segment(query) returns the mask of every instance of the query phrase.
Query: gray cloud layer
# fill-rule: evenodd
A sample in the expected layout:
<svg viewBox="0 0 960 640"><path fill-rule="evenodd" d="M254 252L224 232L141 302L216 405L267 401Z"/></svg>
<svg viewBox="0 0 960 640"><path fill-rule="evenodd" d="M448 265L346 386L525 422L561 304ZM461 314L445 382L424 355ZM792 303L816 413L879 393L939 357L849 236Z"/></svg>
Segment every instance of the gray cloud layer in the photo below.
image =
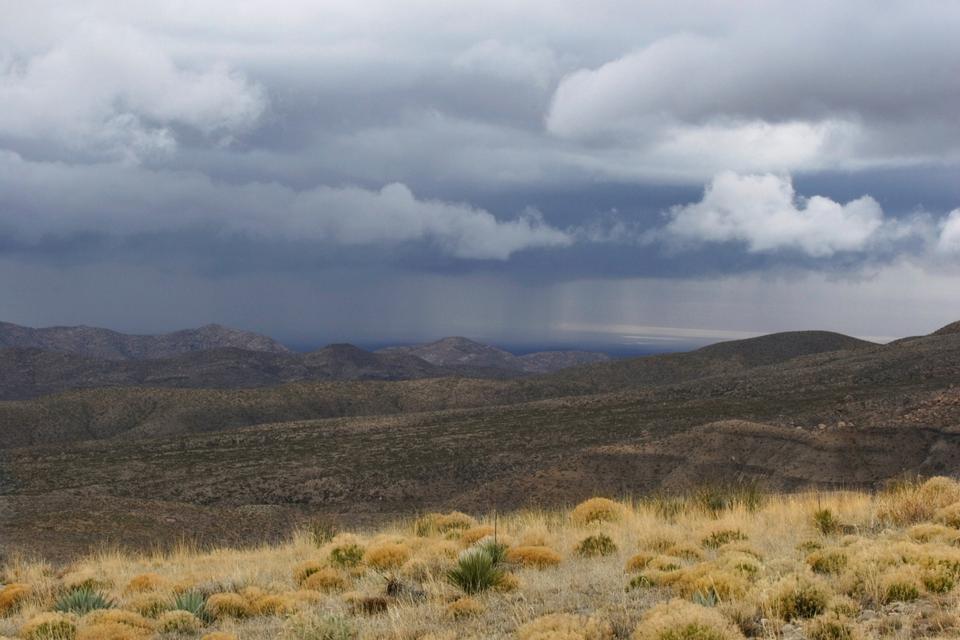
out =
<svg viewBox="0 0 960 640"><path fill-rule="evenodd" d="M565 288L564 305L589 304L590 296L572 283L604 276L635 283L658 277L679 287L691 278L756 278L775 271L819 280L919 269L935 281L958 277L960 222L954 169L960 168L959 6L948 2L773 2L743 6L712 0L638 3L458 2L454 3L330 2L167 3L42 0L28 4L0 2L0 254L48 283L53 265L180 270L172 286L206 291L211 262L220 262L219 277L255 272L276 288L294 263L307 280L361 283L341 291L345 298L379 280L427 277L439 296L458 278L484 278L483 295L491 299L527 281ZM70 321L38 302L35 317L18 305L23 322ZM518 315L516 332L548 322L533 312ZM678 189L675 199L653 206L653 195L666 186ZM895 208L879 195L900 178ZM356 324L348 312L328 323ZM231 307L231 319L242 325L245 313Z"/></svg>

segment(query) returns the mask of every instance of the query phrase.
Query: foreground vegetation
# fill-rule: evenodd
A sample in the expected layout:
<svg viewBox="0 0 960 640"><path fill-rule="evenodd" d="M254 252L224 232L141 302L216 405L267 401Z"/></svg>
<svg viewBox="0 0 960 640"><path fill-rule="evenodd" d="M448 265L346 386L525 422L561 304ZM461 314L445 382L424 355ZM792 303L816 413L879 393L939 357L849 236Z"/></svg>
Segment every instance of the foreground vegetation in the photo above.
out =
<svg viewBox="0 0 960 640"><path fill-rule="evenodd" d="M731 640L748 637L824 640L960 637L960 484L944 477L921 482L902 482L878 494L843 492L766 497L754 491L705 491L684 498L654 499L631 503L594 498L568 512L530 511L479 520L462 513L431 514L375 532L341 532L320 521L285 545L252 549L179 550L151 556L105 551L58 568L43 562L9 558L0 575L0 637L34 640L123 640L201 638L208 640L284 638L292 640L516 638L520 640Z"/></svg>

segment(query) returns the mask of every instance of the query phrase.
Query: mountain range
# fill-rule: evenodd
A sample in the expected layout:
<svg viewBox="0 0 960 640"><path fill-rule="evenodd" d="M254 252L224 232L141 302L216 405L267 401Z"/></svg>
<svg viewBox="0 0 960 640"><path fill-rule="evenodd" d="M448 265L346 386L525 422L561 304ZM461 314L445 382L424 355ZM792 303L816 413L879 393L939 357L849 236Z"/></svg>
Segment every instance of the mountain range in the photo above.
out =
<svg viewBox="0 0 960 640"><path fill-rule="evenodd" d="M213 324L162 335L128 335L105 329L86 327L59 327L36 329L0 322L0 400L25 399L73 389L115 387L237 388L260 387L302 381L337 380L396 380L456 376L497 378L549 372L584 363L611 360L606 354L575 351L544 352L520 356L463 338L447 338L425 345L392 348L370 352L349 344L335 344L307 353L295 353L274 340L258 334Z"/></svg>
<svg viewBox="0 0 960 640"><path fill-rule="evenodd" d="M428 377L400 380L303 381L256 388L89 388L0 404L0 538L16 549L57 549L67 554L104 542L143 547L178 543L186 528L202 543L251 543L286 535L295 523L320 516L357 524L381 522L415 511L458 508L472 513L534 505L566 504L593 495L632 495L692 491L705 484L760 483L771 490L874 488L902 474L950 474L960 467L960 330L948 329L883 345L824 331L791 332L716 344L695 351L587 364L546 374L494 377ZM416 359L429 367L437 366L405 350L368 355Z"/></svg>

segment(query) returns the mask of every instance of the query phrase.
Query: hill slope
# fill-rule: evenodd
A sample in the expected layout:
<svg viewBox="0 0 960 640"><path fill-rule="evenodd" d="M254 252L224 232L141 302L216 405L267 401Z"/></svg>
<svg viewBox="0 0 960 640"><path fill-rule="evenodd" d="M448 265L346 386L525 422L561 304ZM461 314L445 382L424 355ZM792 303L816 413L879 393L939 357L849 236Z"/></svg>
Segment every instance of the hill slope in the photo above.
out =
<svg viewBox="0 0 960 640"><path fill-rule="evenodd" d="M99 359L115 360L169 358L192 352L222 348L233 348L277 354L290 353L286 347L265 336L216 324L159 335L130 335L106 329L85 326L33 328L0 322L0 347L13 348L30 348L74 354Z"/></svg>
<svg viewBox="0 0 960 640"><path fill-rule="evenodd" d="M408 346L388 347L377 352L384 354L407 354L416 356L437 366L460 367L464 366L530 373L549 373L564 368L584 364L612 360L607 354L582 351L562 351L540 352L517 356L504 350L461 337L449 337L427 344Z"/></svg>

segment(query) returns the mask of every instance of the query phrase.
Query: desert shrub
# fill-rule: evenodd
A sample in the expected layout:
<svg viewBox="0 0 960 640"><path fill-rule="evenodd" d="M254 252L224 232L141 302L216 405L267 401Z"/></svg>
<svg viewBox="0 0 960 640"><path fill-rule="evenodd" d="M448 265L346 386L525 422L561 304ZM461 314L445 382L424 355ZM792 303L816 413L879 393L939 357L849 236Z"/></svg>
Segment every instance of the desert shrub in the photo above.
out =
<svg viewBox="0 0 960 640"><path fill-rule="evenodd" d="M470 597L461 597L446 606L445 611L446 615L455 619L477 616L484 611L484 606L478 601Z"/></svg>
<svg viewBox="0 0 960 640"><path fill-rule="evenodd" d="M800 552L805 553L809 553L823 548L823 543L817 540L804 540L797 544L796 549Z"/></svg>
<svg viewBox="0 0 960 640"><path fill-rule="evenodd" d="M206 609L206 597L201 593L197 591L185 591L175 595L172 610L186 611L191 613L202 620L206 621L210 619Z"/></svg>
<svg viewBox="0 0 960 640"><path fill-rule="evenodd" d="M53 610L64 613L74 613L81 615L100 609L107 609L114 606L113 601L106 597L102 592L96 591L88 587L80 587L72 590L60 597L56 602Z"/></svg>
<svg viewBox="0 0 960 640"><path fill-rule="evenodd" d="M940 566L924 571L921 577L922 583L928 592L942 594L947 593L953 589L956 583L956 577L954 571L947 567L943 566Z"/></svg>
<svg viewBox="0 0 960 640"><path fill-rule="evenodd" d="M519 627L516 634L517 640L611 640L614 636L613 630L610 624L597 618L563 613L555 613L540 617Z"/></svg>
<svg viewBox="0 0 960 640"><path fill-rule="evenodd" d="M889 572L883 576L881 581L883 604L900 601L907 602L915 600L920 597L921 585L920 580L916 574L909 570L903 569Z"/></svg>
<svg viewBox="0 0 960 640"><path fill-rule="evenodd" d="M960 502L955 502L942 507L935 512L934 517L935 521L956 529L960 529Z"/></svg>
<svg viewBox="0 0 960 640"><path fill-rule="evenodd" d="M932 520L938 511L960 501L960 485L954 480L944 477L934 477L922 483L916 480L902 480L891 485L880 497L878 516L882 519L899 526L903 526Z"/></svg>
<svg viewBox="0 0 960 640"><path fill-rule="evenodd" d="M326 567L312 573L303 581L302 586L307 589L326 592L341 590L346 587L347 581L340 571L332 567Z"/></svg>
<svg viewBox="0 0 960 640"><path fill-rule="evenodd" d="M0 590L0 616L5 616L11 613L20 607L23 602L31 593L31 586L21 583L13 583L5 586Z"/></svg>
<svg viewBox="0 0 960 640"><path fill-rule="evenodd" d="M544 546L521 546L512 548L507 551L506 558L507 562L525 567L531 567L539 569L543 569L554 566L559 565L562 559L560 555L554 550Z"/></svg>
<svg viewBox="0 0 960 640"><path fill-rule="evenodd" d="M125 606L141 615L150 618L156 618L162 613L170 608L170 603L168 599L160 594L152 593L142 594L131 599Z"/></svg>
<svg viewBox="0 0 960 640"><path fill-rule="evenodd" d="M162 633L169 633L192 634L199 632L203 625L202 621L195 615L189 611L183 610L173 610L161 614L157 623L157 630Z"/></svg>
<svg viewBox="0 0 960 640"><path fill-rule="evenodd" d="M290 640L352 640L357 637L357 633L347 620L338 615L320 615L312 613L305 613L290 618L284 626L284 637Z"/></svg>
<svg viewBox="0 0 960 640"><path fill-rule="evenodd" d="M241 618L245 617L251 613L248 601L242 595L235 593L217 593L208 597L205 604L205 612L214 619L227 618Z"/></svg>
<svg viewBox="0 0 960 640"><path fill-rule="evenodd" d="M652 608L643 618L631 637L634 640L741 640L743 636L739 629L730 622L716 609L701 606L687 601L675 599L669 602L660 604Z"/></svg>
<svg viewBox="0 0 960 640"><path fill-rule="evenodd" d="M611 555L617 551L617 547L613 540L607 534L599 533L587 537L581 540L577 545L575 549L576 553L582 557L590 557Z"/></svg>
<svg viewBox="0 0 960 640"><path fill-rule="evenodd" d="M654 555L649 553L641 552L631 557L627 562L625 568L629 572L636 572L644 570L650 563L653 559Z"/></svg>
<svg viewBox="0 0 960 640"><path fill-rule="evenodd" d="M669 586L679 595L690 598L698 594L704 597L711 597L718 601L726 601L743 595L747 591L749 584L740 572L730 570L712 563L703 563L680 569L672 573L659 576L659 582Z"/></svg>
<svg viewBox="0 0 960 640"><path fill-rule="evenodd" d="M134 576L128 583L126 587L126 591L137 593L157 590L165 586L166 582L161 576L155 573L147 573Z"/></svg>
<svg viewBox="0 0 960 640"><path fill-rule="evenodd" d="M738 507L745 509L752 512L763 506L767 497L758 482L750 480L742 480L734 483L709 484L701 486L694 490L690 500L694 506L715 517L724 511Z"/></svg>
<svg viewBox="0 0 960 640"><path fill-rule="evenodd" d="M462 554L455 566L447 572L447 581L460 589L465 593L472 594L479 593L498 586L503 579L504 572L492 556L483 549L476 547Z"/></svg>
<svg viewBox="0 0 960 640"><path fill-rule="evenodd" d="M381 570L394 569L398 568L410 559L411 555L411 550L406 544L392 543L389 542L370 546L365 552L363 557L363 561L372 568Z"/></svg>
<svg viewBox="0 0 960 640"><path fill-rule="evenodd" d="M331 519L317 517L312 519L305 524L304 529L308 537L317 547L321 547L334 539L338 532L338 527Z"/></svg>
<svg viewBox="0 0 960 640"><path fill-rule="evenodd" d="M706 548L715 549L734 541L740 541L748 539L746 535L739 530L735 529L720 529L712 532L701 540L701 545Z"/></svg>
<svg viewBox="0 0 960 640"><path fill-rule="evenodd" d="M362 562L365 552L364 548L358 544L354 543L347 543L333 548L330 552L330 559L333 564L342 567L356 567Z"/></svg>
<svg viewBox="0 0 960 640"><path fill-rule="evenodd" d="M815 511L813 515L813 522L816 529L823 535L829 535L835 533L839 528L839 522L833 512L827 508L822 508Z"/></svg>
<svg viewBox="0 0 960 640"><path fill-rule="evenodd" d="M854 640L858 637L854 627L850 621L843 617L828 615L826 616L820 616L812 620L805 629L808 640Z"/></svg>
<svg viewBox="0 0 960 640"><path fill-rule="evenodd" d="M30 619L20 630L20 634L24 640L74 640L77 634L76 624L68 617L60 613L44 612Z"/></svg>
<svg viewBox="0 0 960 640"><path fill-rule="evenodd" d="M960 532L953 528L940 524L923 523L914 525L907 530L907 535L913 540L920 542L929 542L935 540L942 541L948 543L953 543L960 538Z"/></svg>
<svg viewBox="0 0 960 640"><path fill-rule="evenodd" d="M458 511L454 511L446 514L434 513L430 513L418 518L414 525L417 536L428 536L436 534L443 534L455 531L462 531L477 526L477 520L468 515Z"/></svg>
<svg viewBox="0 0 960 640"><path fill-rule="evenodd" d="M656 556L648 563L650 567L659 571L664 571L666 572L679 570L683 565L681 559L675 557L663 555Z"/></svg>
<svg viewBox="0 0 960 640"><path fill-rule="evenodd" d="M812 618L823 613L827 608L830 598L829 592L823 583L798 576L788 576L780 581L776 586L772 595L768 601L768 607L773 615L787 621L798 619Z"/></svg>
<svg viewBox="0 0 960 640"><path fill-rule="evenodd" d="M823 550L816 551L807 557L806 562L814 572L822 574L838 574L848 565L848 558L846 554L841 551L835 550Z"/></svg>
<svg viewBox="0 0 960 640"><path fill-rule="evenodd" d="M607 498L595 497L580 503L573 510L571 514L571 519L574 524L583 525L594 523L617 521L624 515L625 508L620 504Z"/></svg>

